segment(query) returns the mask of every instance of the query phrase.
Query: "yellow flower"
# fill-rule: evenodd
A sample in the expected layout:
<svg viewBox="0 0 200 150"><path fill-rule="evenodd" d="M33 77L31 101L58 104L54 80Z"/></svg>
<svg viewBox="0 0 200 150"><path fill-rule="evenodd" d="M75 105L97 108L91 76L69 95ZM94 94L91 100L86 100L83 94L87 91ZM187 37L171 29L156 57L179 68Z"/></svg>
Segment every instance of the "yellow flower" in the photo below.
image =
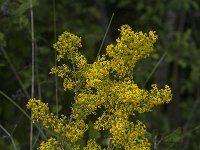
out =
<svg viewBox="0 0 200 150"><path fill-rule="evenodd" d="M49 107L48 109L48 104L41 102L41 100L31 99L30 99L26 107L32 110L32 118L34 123L41 122L44 127L48 129L48 128L52 129L55 133L57 133L66 138L71 142L73 143L80 139L88 128L88 125L85 124L84 120L81 119L81 120L72 121L67 124L66 116L65 115L61 115L60 117L57 116L52 113L48 113Z"/></svg>
<svg viewBox="0 0 200 150"><path fill-rule="evenodd" d="M102 114L97 117L93 127L99 131L103 130L108 131L111 145L115 148L121 148L127 150L150 150L150 144L145 135L146 133L146 128L144 124L138 120L132 123L129 119L131 115L133 117L138 114L151 111L155 106L170 102L172 98L171 89L167 84L164 89L158 89L155 83L150 90L140 89L133 80L133 70L138 60L148 57L153 50L153 46L158 37L154 31L150 31L149 33L137 32L132 31L131 27L127 25L124 25L119 29L120 33L119 38L116 39L116 44L111 44L107 46L106 53L100 57L92 64L88 64L86 59L78 50L81 46L81 38L67 32L65 32L59 37L58 42L54 44L54 47L58 53L57 60L66 59L70 65L65 64L52 68L50 73L56 74L63 79L63 84L64 90L70 90L75 93L74 102L72 106L72 111L71 118L66 118L63 114L59 117L49 112L48 104L41 102L41 100L32 99L28 102L27 107L32 110L32 118L35 123L41 122L45 128L49 128L61 136L68 142L72 144L72 149L79 150L80 146L75 143L82 138L89 126L85 123L91 114L96 115L98 109L102 109ZM97 144L94 139L90 139L87 144L83 149L86 150L100 150L101 146ZM41 145L48 148L49 143L60 146L55 140L51 140Z"/></svg>
<svg viewBox="0 0 200 150"><path fill-rule="evenodd" d="M63 34L59 36L58 41L57 43L52 46L57 50L58 54L57 56L57 60L60 61L61 58L62 60L65 56L70 57L71 57L70 54L76 52L77 52L78 48L82 47L81 42L81 38L78 37L68 32L64 32Z"/></svg>
<svg viewBox="0 0 200 150"><path fill-rule="evenodd" d="M87 142L87 146L82 149L84 150L101 150L101 146L97 144L95 140L93 139L92 139Z"/></svg>
<svg viewBox="0 0 200 150"><path fill-rule="evenodd" d="M64 148L62 148L61 144L54 138L50 138L50 140L49 138L47 142L43 142L41 143L39 148L37 149L40 150L64 150Z"/></svg>

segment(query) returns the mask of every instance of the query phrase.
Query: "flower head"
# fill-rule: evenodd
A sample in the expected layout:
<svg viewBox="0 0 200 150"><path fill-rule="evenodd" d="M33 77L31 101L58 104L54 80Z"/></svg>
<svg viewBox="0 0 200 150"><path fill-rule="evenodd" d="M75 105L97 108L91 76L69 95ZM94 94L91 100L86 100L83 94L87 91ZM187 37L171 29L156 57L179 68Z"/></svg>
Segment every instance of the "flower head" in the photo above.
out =
<svg viewBox="0 0 200 150"><path fill-rule="evenodd" d="M146 137L146 126L139 120L132 122L129 118L142 113L150 111L156 106L162 104L171 102L172 97L171 90L169 86L166 85L164 89L158 89L155 83L150 90L140 89L133 80L133 70L138 60L148 57L153 50L153 44L157 41L157 36L155 32L151 30L148 34L141 32L134 32L131 27L127 25L123 25L120 30L120 35L116 40L116 44L111 44L107 46L106 53L100 57L92 64L88 64L86 59L78 50L81 46L81 38L67 32L65 32L59 37L58 42L54 44L54 47L58 53L57 58L58 61L65 58L70 65L64 64L51 69L51 73L56 74L63 79L63 84L64 90L70 90L75 93L74 102L72 108L72 114L68 120L63 114L59 117L49 112L48 104L41 102L41 100L31 99L26 106L33 111L32 117L34 122L41 122L45 128L50 128L56 133L61 135L66 140L71 143L74 150L80 150L79 146L75 144L78 140L82 138L89 126L85 123L91 114L96 115L99 108L102 113L98 115L94 124L94 128L100 131L104 130L109 132L110 138L110 143L116 148L121 148L127 150L150 150L150 145L151 145ZM93 139L88 141L83 150L91 150L93 149L100 150L101 146ZM49 142L59 146L59 145L53 138L45 144L45 143L40 147L48 147Z"/></svg>

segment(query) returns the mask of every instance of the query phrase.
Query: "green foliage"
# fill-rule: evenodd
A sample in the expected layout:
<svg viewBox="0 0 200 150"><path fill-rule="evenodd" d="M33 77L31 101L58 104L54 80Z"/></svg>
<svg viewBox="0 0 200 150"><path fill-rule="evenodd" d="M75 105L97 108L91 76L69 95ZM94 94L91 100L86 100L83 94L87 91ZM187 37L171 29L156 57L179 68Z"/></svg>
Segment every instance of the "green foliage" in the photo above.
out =
<svg viewBox="0 0 200 150"><path fill-rule="evenodd" d="M17 16L20 16L30 9L30 1L25 1L23 0L22 3L17 9L15 13ZM38 3L39 5L38 0L32 0L32 7L34 7L38 5Z"/></svg>
<svg viewBox="0 0 200 150"><path fill-rule="evenodd" d="M174 145L181 141L182 139L182 135L183 137L182 133L181 128L179 128L177 129L168 135L164 137L163 141L167 143L166 145L168 145L165 147L171 148L169 147L173 147L173 145Z"/></svg>
<svg viewBox="0 0 200 150"><path fill-rule="evenodd" d="M4 47L5 45L6 47L6 42L4 38L4 35L1 31L0 34L0 46Z"/></svg>
<svg viewBox="0 0 200 150"><path fill-rule="evenodd" d="M105 42L106 44L116 38L116 30L123 24L130 24L137 31L144 31L153 30L157 31L159 38L158 42L155 48L156 52L150 58L138 63L134 71L136 75L134 78L139 87L143 87L145 82L162 55L166 52L168 53L146 84L146 89L153 82L161 86L165 84L170 84L173 89L174 96L173 103L169 105L156 110L150 115L144 115L144 120L150 132L157 128L158 138L168 134L178 128L184 128L189 119L189 127L182 132L183 140L174 145L174 149L199 149L199 129L185 137L184 134L193 130L199 123L198 119L200 115L196 108L193 110L198 95L200 78L200 57L199 22L199 10L200 2L197 0L158 0L148 1L144 0L136 1L125 0L85 1L63 0L55 3L56 12L57 34L61 34L64 30L68 30L84 38L83 45L85 47L82 51L91 64L94 61L101 42L104 34L107 23L112 13L116 13L114 19ZM30 92L31 86L31 51L30 22L29 24L30 17L28 0L0 0L0 47L4 48L17 71L27 91ZM54 43L53 10L53 1L44 0L34 3L34 20L37 51L37 59L40 83L36 83L36 86L41 85L43 99L47 99L51 108L53 108L55 103L55 92L54 78L48 75L49 70L54 64L54 51L49 47ZM19 125L21 112L9 103L4 100L0 102L0 122L10 131L15 130L14 138L18 141L20 149L28 149L28 143L29 135L24 135L24 138L19 138L20 130L23 129L29 130L29 122L24 122L21 129L13 125ZM15 76L11 70L7 61L3 54L0 51L0 74L1 90L14 99L21 107L25 109L26 98ZM64 94L61 87L58 89L59 105L66 106L59 112L69 115L73 94L69 92ZM161 141L157 149L165 149L165 143ZM1 138L2 143L10 143L9 139L5 138ZM0 144L0 148L6 149L6 144ZM13 113L9 114L10 118L6 118L12 109ZM5 136L0 130L0 137ZM58 83L62 87L60 79ZM37 91L35 97L39 97ZM188 145L185 141L189 141Z"/></svg>

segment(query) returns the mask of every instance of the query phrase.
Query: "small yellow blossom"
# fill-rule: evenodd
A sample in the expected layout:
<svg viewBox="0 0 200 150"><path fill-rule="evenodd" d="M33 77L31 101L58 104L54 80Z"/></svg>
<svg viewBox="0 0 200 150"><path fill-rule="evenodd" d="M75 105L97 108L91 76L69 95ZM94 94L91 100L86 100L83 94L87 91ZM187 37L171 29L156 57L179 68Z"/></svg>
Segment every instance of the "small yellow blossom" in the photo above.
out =
<svg viewBox="0 0 200 150"><path fill-rule="evenodd" d="M61 144L54 138L50 138L50 140L49 138L47 142L44 142L44 141L40 144L40 148L39 146L38 150L64 150L64 148L62 148Z"/></svg>
<svg viewBox="0 0 200 150"><path fill-rule="evenodd" d="M87 142L87 146L82 149L84 150L101 150L101 146L97 144L95 140L93 139L92 139Z"/></svg>
<svg viewBox="0 0 200 150"><path fill-rule="evenodd" d="M30 99L27 105L28 110L29 109L32 109L33 114L32 115L33 122L40 122L38 121L45 119L46 117L47 112L48 114L49 108L47 102L46 104L42 102L40 101L42 100Z"/></svg>
<svg viewBox="0 0 200 150"><path fill-rule="evenodd" d="M63 78L71 71L67 65L65 64L61 65L63 66L54 67L52 68L50 73L53 74L57 74L59 78L60 77Z"/></svg>
<svg viewBox="0 0 200 150"><path fill-rule="evenodd" d="M68 32L64 32L63 34L59 36L58 41L57 43L52 46L57 50L58 53L57 58L58 62L59 61L64 58L66 57L64 56L70 57L69 53L70 54L76 52L77 52L78 48L82 47L81 42L81 38L78 37Z"/></svg>
<svg viewBox="0 0 200 150"><path fill-rule="evenodd" d="M30 108L32 111L32 118L34 123L41 122L44 127L48 129L48 128L52 129L55 133L57 133L66 138L71 142L73 143L80 139L88 128L88 125L85 124L84 120L80 119L82 120L71 121L70 123L66 124L67 120L65 115L61 115L60 118L52 113L49 114L48 112L49 108L48 109L48 105L40 101L42 100L30 99L27 105L27 108Z"/></svg>

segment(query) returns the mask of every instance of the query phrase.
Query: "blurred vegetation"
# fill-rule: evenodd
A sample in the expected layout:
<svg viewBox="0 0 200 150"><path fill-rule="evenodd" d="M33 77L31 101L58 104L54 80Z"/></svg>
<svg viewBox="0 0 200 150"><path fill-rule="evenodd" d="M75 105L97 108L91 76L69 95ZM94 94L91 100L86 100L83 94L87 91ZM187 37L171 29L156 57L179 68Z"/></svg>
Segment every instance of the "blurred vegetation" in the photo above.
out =
<svg viewBox="0 0 200 150"><path fill-rule="evenodd" d="M66 30L82 37L83 41L83 47L82 52L92 63L95 59L97 54L110 19L113 13L115 14L101 53L103 54L107 44L114 41L118 34L117 29L123 24L129 24L136 31L144 31L155 30L159 36L159 40L156 44L155 51L151 57L142 62L140 62L135 70L135 79L139 86L149 88L150 83L155 83L162 87L166 84L171 85L173 92L173 100L171 104L159 107L155 110L142 116L143 121L145 122L148 128L148 136L152 143L152 149L167 149L184 150L191 149L196 150L200 148L199 138L200 134L200 111L197 110L200 105L200 40L199 35L200 31L199 27L200 21L200 0L152 0L148 1L144 0L90 0L86 1L68 0L56 0L54 6L54 1L42 0L33 0L36 58L36 71L38 75L35 82L36 86L36 98L40 97L47 102L55 113L55 77L49 74L50 69L54 66L54 57L55 52L51 45L56 41L55 37ZM31 91L31 38L30 9L29 0L0 0L0 90L7 94L20 106L25 110L28 97ZM25 117L21 111L1 95L0 98L0 125L10 133L18 149L28 149L29 145L29 139L30 121ZM72 93L63 92L62 83L58 79L58 95L60 112L69 115L72 98ZM7 150L14 149L9 137L1 127L0 132L0 149ZM92 118L88 120L90 127L87 137L95 137L101 142L106 144L105 138L92 128ZM36 145L40 144L41 137L38 138L38 131L34 127L34 140L37 139ZM150 76L152 71L162 56L164 56L152 76ZM41 88L41 93L37 90Z"/></svg>

